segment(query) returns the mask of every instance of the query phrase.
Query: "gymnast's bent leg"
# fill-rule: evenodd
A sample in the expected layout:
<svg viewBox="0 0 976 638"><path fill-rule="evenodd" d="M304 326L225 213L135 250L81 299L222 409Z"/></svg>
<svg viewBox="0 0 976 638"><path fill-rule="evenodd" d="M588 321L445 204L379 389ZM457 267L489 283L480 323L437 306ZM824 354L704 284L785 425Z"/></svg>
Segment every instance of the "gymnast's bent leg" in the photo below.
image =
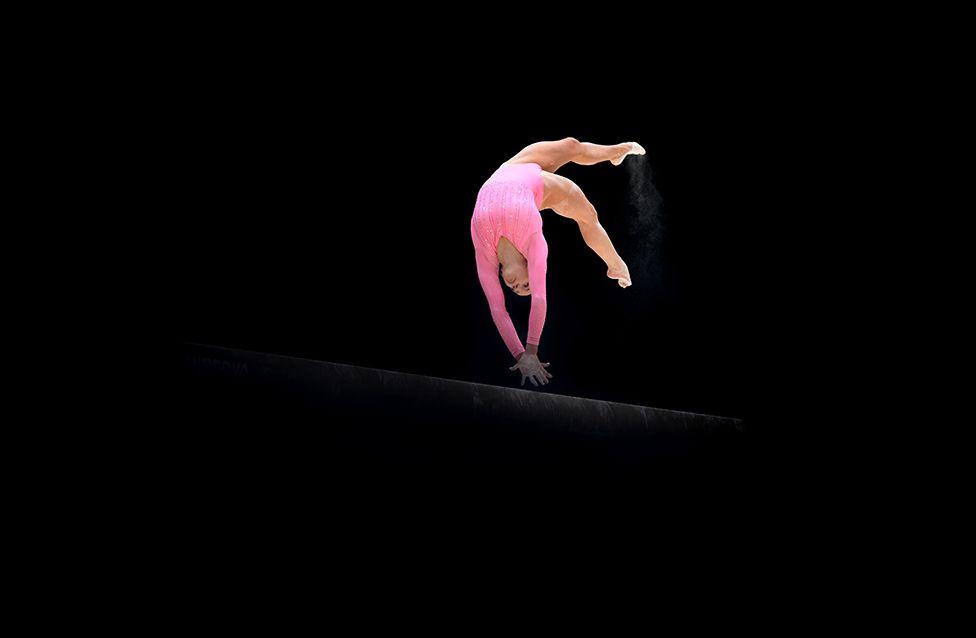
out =
<svg viewBox="0 0 976 638"><path fill-rule="evenodd" d="M621 287L625 288L631 285L629 270L626 264L616 251L607 233L600 223L596 209L589 201L579 186L567 178L544 171L542 175L545 191L541 209L549 208L560 215L576 221L585 242L608 266L607 277L616 280Z"/></svg>

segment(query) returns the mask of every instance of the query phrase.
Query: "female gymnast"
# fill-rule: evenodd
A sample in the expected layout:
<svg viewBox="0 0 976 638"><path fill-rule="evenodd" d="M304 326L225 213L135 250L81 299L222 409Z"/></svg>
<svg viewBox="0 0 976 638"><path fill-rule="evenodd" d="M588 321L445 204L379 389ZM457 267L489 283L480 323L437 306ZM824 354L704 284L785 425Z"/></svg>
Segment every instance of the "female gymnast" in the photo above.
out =
<svg viewBox="0 0 976 638"><path fill-rule="evenodd" d="M501 166L484 184L479 191L470 226L480 284L487 299L493 320L504 342L517 362L509 369L521 372L523 387L527 377L535 386L547 384L553 376L546 369L551 364L539 362L537 353L546 313L546 266L548 247L542 231L541 210L550 209L559 215L575 220L585 242L608 266L607 276L624 288L631 285L629 270L614 248L593 207L576 183L554 173L567 162L590 166L606 160L617 166L630 154L644 155L645 151L638 143L630 142L607 146L581 142L571 137L563 140L531 144ZM523 348L506 308L504 296L499 280L499 264L502 280L516 295L532 297L525 348Z"/></svg>

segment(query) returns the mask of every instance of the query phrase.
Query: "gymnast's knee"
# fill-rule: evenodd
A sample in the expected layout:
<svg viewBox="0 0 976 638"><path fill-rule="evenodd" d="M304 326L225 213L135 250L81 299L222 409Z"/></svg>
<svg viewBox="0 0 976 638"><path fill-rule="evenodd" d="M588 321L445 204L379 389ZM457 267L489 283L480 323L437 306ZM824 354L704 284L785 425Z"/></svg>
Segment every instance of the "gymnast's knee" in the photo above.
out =
<svg viewBox="0 0 976 638"><path fill-rule="evenodd" d="M573 137L567 137L559 141L566 153L574 155L580 151L582 144L579 140Z"/></svg>
<svg viewBox="0 0 976 638"><path fill-rule="evenodd" d="M575 218L579 225L596 225L599 221L598 214L596 208L589 204L582 207L577 214Z"/></svg>

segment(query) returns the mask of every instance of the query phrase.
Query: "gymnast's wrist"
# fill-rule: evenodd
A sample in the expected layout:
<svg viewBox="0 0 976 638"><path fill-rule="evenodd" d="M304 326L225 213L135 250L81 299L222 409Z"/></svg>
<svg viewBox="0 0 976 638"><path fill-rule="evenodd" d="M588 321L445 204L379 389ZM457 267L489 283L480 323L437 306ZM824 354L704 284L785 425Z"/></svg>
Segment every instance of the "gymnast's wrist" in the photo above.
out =
<svg viewBox="0 0 976 638"><path fill-rule="evenodd" d="M537 356L538 350L538 344L527 343L526 346L525 352Z"/></svg>

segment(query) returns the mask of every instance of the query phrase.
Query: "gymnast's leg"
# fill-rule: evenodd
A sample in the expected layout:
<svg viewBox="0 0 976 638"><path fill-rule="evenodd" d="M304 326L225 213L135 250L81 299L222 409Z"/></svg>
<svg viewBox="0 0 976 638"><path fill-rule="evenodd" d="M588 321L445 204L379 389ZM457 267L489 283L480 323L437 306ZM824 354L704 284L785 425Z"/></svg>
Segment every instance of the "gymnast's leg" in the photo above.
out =
<svg viewBox="0 0 976 638"><path fill-rule="evenodd" d="M631 285L629 270L626 264L616 251L606 231L600 223L596 209L577 185L567 178L547 172L543 172L544 196L541 209L549 208L558 214L576 221L584 241L608 266L607 277L616 280L621 287L625 288Z"/></svg>
<svg viewBox="0 0 976 638"><path fill-rule="evenodd" d="M570 137L557 141L537 142L526 147L505 164L538 163L544 171L553 173L566 163L571 162L582 165L591 165L606 161L618 166L628 154L644 154L645 150L636 142L629 142L613 145L602 145L585 142Z"/></svg>

